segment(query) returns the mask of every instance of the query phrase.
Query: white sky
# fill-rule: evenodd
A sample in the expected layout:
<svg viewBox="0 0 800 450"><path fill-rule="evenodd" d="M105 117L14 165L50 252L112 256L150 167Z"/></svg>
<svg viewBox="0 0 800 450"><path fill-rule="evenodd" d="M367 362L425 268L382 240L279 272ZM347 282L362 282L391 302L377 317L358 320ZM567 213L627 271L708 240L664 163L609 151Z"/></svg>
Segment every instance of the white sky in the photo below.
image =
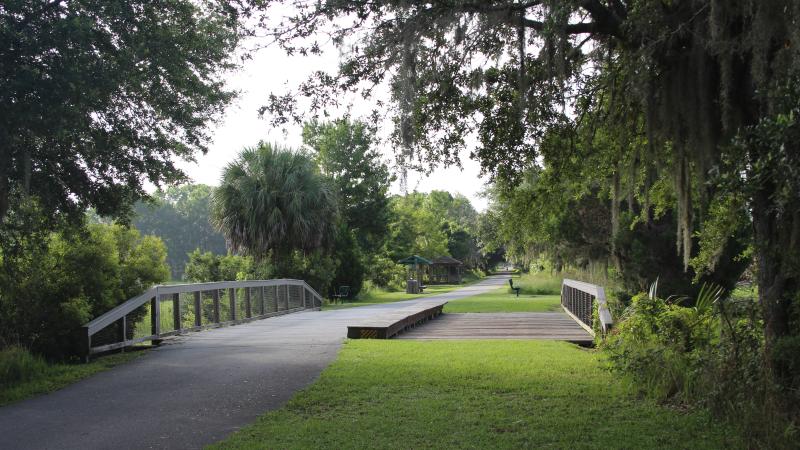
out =
<svg viewBox="0 0 800 450"><path fill-rule="evenodd" d="M268 95L272 92L280 95L307 78L315 70L334 71L337 66L338 52L330 47L321 57L288 56L276 46L258 51L252 60L246 61L238 72L230 73L226 78L229 87L240 92L239 98L229 107L220 123L212 129L212 143L208 154L198 156L196 163L180 162L180 166L194 182L217 186L222 169L233 160L242 148L255 145L261 140L280 143L290 147L298 148L302 145L301 126L290 124L284 129L272 128L267 119L259 119L257 109L266 104ZM488 201L480 196L485 180L479 179L479 164L465 155L461 155L463 170L456 168L436 168L430 177L413 172L408 172L408 190L427 192L434 190L444 190L453 193L460 193L469 198L475 208L484 211ZM361 104L354 104L352 110L353 117L365 116L372 106L362 100ZM385 146L382 150L385 160L390 163L394 162L394 150ZM399 183L395 182L391 189L393 193L400 193ZM343 111L329 111L331 118L339 117ZM388 135L389 130L379 130L379 135Z"/></svg>

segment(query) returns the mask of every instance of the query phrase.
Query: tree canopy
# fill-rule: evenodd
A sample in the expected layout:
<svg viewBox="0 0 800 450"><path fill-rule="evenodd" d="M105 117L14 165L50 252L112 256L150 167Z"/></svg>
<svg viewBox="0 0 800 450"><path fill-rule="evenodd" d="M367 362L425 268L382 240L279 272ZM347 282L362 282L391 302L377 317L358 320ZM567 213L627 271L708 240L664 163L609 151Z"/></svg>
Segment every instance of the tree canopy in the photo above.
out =
<svg viewBox="0 0 800 450"><path fill-rule="evenodd" d="M294 250L311 251L331 245L339 213L336 195L329 183L320 173L311 156L305 153L262 142L257 147L244 149L236 160L224 168L219 187L212 193L211 220L217 230L223 233L234 251L261 259L270 257L275 261L288 258Z"/></svg>
<svg viewBox="0 0 800 450"><path fill-rule="evenodd" d="M188 184L181 186L168 188L154 193L152 201L138 203L134 208L135 215L132 222L135 227L143 233L157 235L163 240L168 250L167 260L174 279L181 279L190 253L197 249L218 254L226 254L226 245L224 236L215 230L210 223L210 200L212 187L201 184Z"/></svg>
<svg viewBox="0 0 800 450"><path fill-rule="evenodd" d="M350 120L346 118L328 122L311 121L303 125L303 143L312 149L322 173L332 179L337 190L342 218L349 229L355 233L362 248L371 252L376 250L383 242L388 222L388 191L393 178L375 145L374 131L370 130L364 122Z"/></svg>
<svg viewBox="0 0 800 450"><path fill-rule="evenodd" d="M173 0L161 2L139 1L112 2L88 0L25 1L4 1L0 9L0 143L0 218L4 217L17 196L30 194L39 197L42 208L51 213L81 216L87 207L93 207L100 215L124 215L137 199L146 196L145 183L169 184L184 180L184 174L175 166L175 158L192 159L196 154L207 150L208 126L230 101L234 93L225 87L220 74L233 67L232 54L240 35L238 2Z"/></svg>

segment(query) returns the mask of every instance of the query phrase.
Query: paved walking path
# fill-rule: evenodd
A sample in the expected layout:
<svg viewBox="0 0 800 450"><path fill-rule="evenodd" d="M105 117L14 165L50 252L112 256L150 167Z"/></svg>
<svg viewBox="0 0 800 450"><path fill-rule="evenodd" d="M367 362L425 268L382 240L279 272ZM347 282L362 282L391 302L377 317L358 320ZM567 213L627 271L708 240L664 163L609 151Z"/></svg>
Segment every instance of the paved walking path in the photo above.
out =
<svg viewBox="0 0 800 450"><path fill-rule="evenodd" d="M195 333L171 339L142 357L52 393L0 408L0 449L137 449L160 448L193 449L214 442L256 419L260 414L280 407L298 390L308 386L335 357L345 337L348 323L429 299L457 299L493 290L507 282L507 277L499 276L448 293L408 301L321 312L313 311L291 314L235 326Z"/></svg>

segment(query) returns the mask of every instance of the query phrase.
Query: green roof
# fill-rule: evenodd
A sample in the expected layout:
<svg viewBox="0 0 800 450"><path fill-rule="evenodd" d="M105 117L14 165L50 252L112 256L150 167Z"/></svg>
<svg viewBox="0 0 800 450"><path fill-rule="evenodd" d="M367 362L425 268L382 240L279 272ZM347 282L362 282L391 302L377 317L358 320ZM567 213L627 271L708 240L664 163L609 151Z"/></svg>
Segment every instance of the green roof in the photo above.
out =
<svg viewBox="0 0 800 450"><path fill-rule="evenodd" d="M412 256L402 259L398 261L399 264L410 265L430 265L431 261L417 255L412 255Z"/></svg>

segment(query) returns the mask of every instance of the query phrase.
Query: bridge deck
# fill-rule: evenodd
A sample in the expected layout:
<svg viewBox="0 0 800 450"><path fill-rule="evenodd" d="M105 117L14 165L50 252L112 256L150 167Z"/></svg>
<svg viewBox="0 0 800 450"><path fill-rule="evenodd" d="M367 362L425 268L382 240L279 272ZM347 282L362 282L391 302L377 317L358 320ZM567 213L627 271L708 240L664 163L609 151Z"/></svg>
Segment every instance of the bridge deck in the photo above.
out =
<svg viewBox="0 0 800 450"><path fill-rule="evenodd" d="M380 339L388 339L398 335L403 332L432 319L441 314L443 308L447 301L434 301L418 302L402 308L356 321L348 326L347 337L355 339L369 338Z"/></svg>
<svg viewBox="0 0 800 450"><path fill-rule="evenodd" d="M565 340L585 345L591 344L593 340L592 336L572 319L564 313L445 313L421 326L402 334L397 338L404 339L540 339Z"/></svg>

